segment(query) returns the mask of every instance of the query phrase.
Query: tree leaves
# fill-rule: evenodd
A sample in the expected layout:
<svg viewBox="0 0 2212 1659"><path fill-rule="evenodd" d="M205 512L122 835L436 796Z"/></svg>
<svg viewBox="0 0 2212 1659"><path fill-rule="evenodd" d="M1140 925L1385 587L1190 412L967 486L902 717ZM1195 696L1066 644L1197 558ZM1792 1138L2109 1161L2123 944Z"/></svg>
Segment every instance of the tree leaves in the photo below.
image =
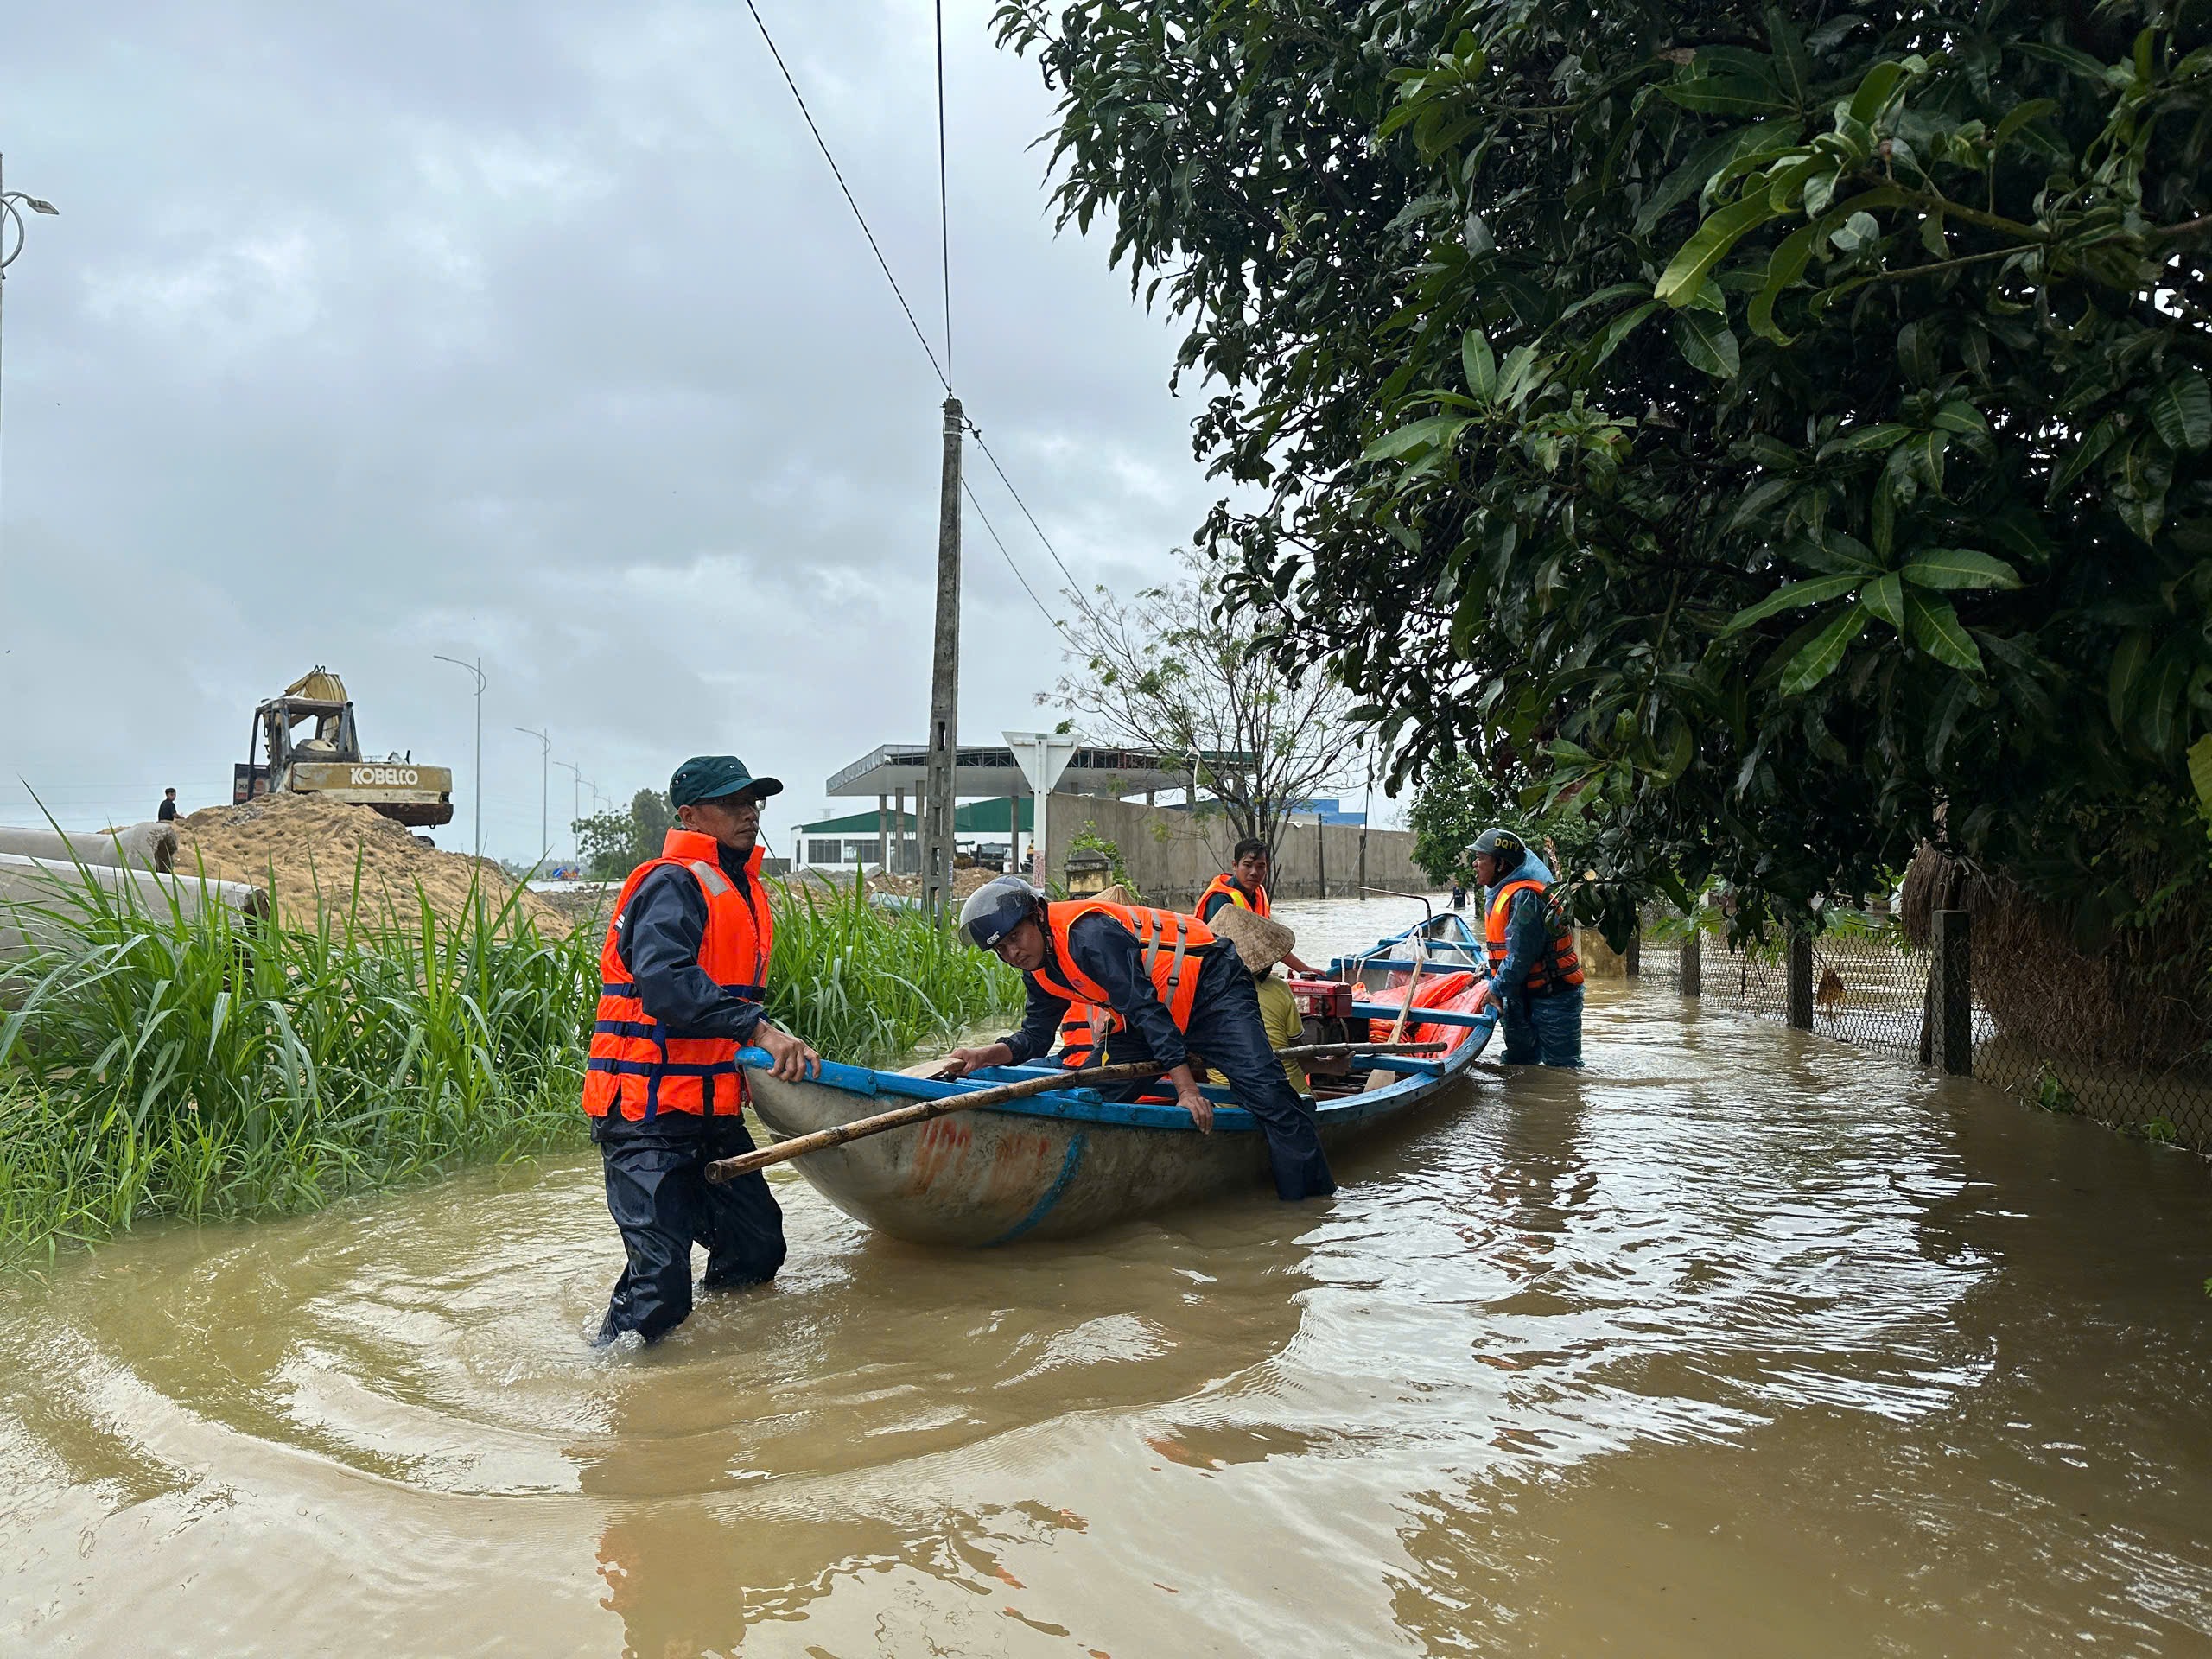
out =
<svg viewBox="0 0 2212 1659"><path fill-rule="evenodd" d="M1989 555L1974 550L1957 548L1924 549L1902 569L1904 580L1923 588L1946 590L1970 588L2016 588L2021 586L2020 577L2012 566Z"/></svg>
<svg viewBox="0 0 2212 1659"><path fill-rule="evenodd" d="M1784 611L1799 608L1857 590L1864 580L1857 573L1818 577L1789 583L1758 602L1738 611L1719 631L1723 638Z"/></svg>
<svg viewBox="0 0 2212 1659"><path fill-rule="evenodd" d="M2150 397L2150 414L2155 430L2172 451L2202 451L2212 443L2212 390L2202 374L2190 368L2162 382Z"/></svg>
<svg viewBox="0 0 2212 1659"><path fill-rule="evenodd" d="M1478 400L1487 403L1494 397L1497 380L1496 359L1488 339L1479 329L1468 329L1463 336L1461 353L1464 375L1469 390Z"/></svg>
<svg viewBox="0 0 2212 1659"><path fill-rule="evenodd" d="M1776 215L1777 210L1763 191L1727 206L1707 218L1670 262L1655 286L1655 297L1679 309L1696 297L1711 270L1743 235Z"/></svg>
<svg viewBox="0 0 2212 1659"><path fill-rule="evenodd" d="M1961 623L1949 601L1931 597L1923 591L1909 588L1903 594L1903 605L1914 642L1936 659L1954 668L1980 674L1983 667L1980 652Z"/></svg>
<svg viewBox="0 0 2212 1659"><path fill-rule="evenodd" d="M1844 609L1806 645L1784 671L1778 688L1783 696L1801 696L1815 687L1837 669L1852 641L1866 625L1871 613L1863 604L1854 604Z"/></svg>
<svg viewBox="0 0 2212 1659"><path fill-rule="evenodd" d="M1702 310L1690 309L1677 314L1675 328L1677 344L1685 359L1694 367L1708 375L1723 379L1732 378L1740 372L1741 363L1738 342L1725 319Z"/></svg>
<svg viewBox="0 0 2212 1659"><path fill-rule="evenodd" d="M1639 305L1614 321L1601 335L1584 372L1592 372L1611 355L1634 330L1660 307L1656 299Z"/></svg>
<svg viewBox="0 0 2212 1659"><path fill-rule="evenodd" d="M1363 454L1360 459L1370 461L1396 458L1435 446L1449 447L1461 431L1472 423L1469 417L1439 414L1417 420L1372 442Z"/></svg>
<svg viewBox="0 0 2212 1659"><path fill-rule="evenodd" d="M1869 581L1859 591L1861 601L1872 613L1902 632L1907 628L1903 602L1902 579L1897 573L1891 572Z"/></svg>

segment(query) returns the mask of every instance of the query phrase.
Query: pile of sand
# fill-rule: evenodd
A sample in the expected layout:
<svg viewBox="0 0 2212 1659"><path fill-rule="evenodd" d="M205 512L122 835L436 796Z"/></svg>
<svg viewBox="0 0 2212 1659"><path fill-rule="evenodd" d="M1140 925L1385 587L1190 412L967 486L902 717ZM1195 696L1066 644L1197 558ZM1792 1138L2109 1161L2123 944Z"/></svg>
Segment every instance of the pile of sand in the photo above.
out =
<svg viewBox="0 0 2212 1659"><path fill-rule="evenodd" d="M418 914L417 890L442 918L459 922L468 916L473 880L488 909L498 912L515 885L497 866L426 844L407 828L368 809L303 795L279 794L238 805L206 809L176 821L181 843L175 867L182 874L204 866L210 875L270 887L283 920L296 925L312 925L316 907L339 910L352 902L358 864L363 918L381 919L388 906L404 918ZM525 891L516 906L550 936L566 936L572 924L560 911Z"/></svg>
<svg viewBox="0 0 2212 1659"><path fill-rule="evenodd" d="M878 873L868 877L869 891L910 897L920 897L923 885L919 874L905 875ZM981 866L956 868L954 872L954 891L956 898L965 899L1001 873ZM839 884L849 889L851 876L844 875Z"/></svg>

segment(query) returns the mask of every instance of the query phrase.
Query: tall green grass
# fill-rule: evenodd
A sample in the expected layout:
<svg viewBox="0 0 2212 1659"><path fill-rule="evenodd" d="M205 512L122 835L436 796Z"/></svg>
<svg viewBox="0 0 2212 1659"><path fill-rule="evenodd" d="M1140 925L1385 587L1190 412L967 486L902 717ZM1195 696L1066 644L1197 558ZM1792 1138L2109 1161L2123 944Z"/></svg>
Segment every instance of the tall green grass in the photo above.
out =
<svg viewBox="0 0 2212 1659"><path fill-rule="evenodd" d="M903 1056L925 1040L950 1035L991 1015L1019 1010L1023 1001L1021 977L988 952L973 949L955 931L931 926L916 910L874 906L858 880L851 890L824 893L811 884L794 884L777 906L777 931L769 976L767 1004L772 1019L804 1036L827 1057L861 1065L880 1065Z"/></svg>
<svg viewBox="0 0 2212 1659"><path fill-rule="evenodd" d="M86 880L18 915L37 941L22 958L0 964L0 1258L105 1236L150 1216L200 1217L290 1212L476 1160L582 1143L581 1072L599 982L600 927L549 938L510 902L455 923L434 912L326 915L313 931L257 925L213 901L192 913ZM911 913L870 909L861 893L823 899L804 893L782 900L771 977L771 1012L833 1058L872 1065L1020 1003L1019 976Z"/></svg>

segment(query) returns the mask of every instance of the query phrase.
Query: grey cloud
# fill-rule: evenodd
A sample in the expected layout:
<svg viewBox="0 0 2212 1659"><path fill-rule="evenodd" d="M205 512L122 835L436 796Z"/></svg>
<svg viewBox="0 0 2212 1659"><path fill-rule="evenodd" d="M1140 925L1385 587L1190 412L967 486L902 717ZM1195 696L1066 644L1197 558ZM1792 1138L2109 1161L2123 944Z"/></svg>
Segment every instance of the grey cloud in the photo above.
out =
<svg viewBox="0 0 2212 1659"><path fill-rule="evenodd" d="M698 748L729 747L791 781L785 823L812 814L826 773L880 741L918 739L925 721L941 394L742 8L709 5L304 7L43 7L12 28L7 182L57 200L7 281L4 538L0 548L0 820L24 816L21 775L70 823L141 815L171 781L197 804L226 785L254 702L318 661L346 673L370 745L468 766L468 683L430 653L486 658L486 842L509 855L537 850L539 751L514 725L550 726L556 750L623 797ZM1191 405L1166 393L1172 341L1091 244L1052 236L1032 141L1051 113L1033 68L992 50L982 3L948 7L957 380L970 410L1083 582L1155 580L1212 495L1187 448ZM934 343L940 331L929 8L776 1L762 6ZM969 518L962 726L973 737L1035 721L1031 696L1059 671L1058 642ZM975 486L1032 584L1050 600L1064 582L979 455Z"/></svg>

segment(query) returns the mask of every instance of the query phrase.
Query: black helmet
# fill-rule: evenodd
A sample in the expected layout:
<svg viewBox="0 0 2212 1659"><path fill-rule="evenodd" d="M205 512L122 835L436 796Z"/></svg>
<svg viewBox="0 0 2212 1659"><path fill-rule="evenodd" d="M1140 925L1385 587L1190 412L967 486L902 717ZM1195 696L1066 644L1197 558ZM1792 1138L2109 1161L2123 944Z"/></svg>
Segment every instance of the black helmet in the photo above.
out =
<svg viewBox="0 0 2212 1659"><path fill-rule="evenodd" d="M1487 854L1496 857L1497 872L1502 877L1517 868L1526 855L1526 844L1511 831L1497 826L1484 830L1467 850L1469 855Z"/></svg>
<svg viewBox="0 0 2212 1659"><path fill-rule="evenodd" d="M1045 902L1045 893L1017 876L1001 875L982 885L963 905L957 924L979 948L991 949L1025 918L1041 913Z"/></svg>

